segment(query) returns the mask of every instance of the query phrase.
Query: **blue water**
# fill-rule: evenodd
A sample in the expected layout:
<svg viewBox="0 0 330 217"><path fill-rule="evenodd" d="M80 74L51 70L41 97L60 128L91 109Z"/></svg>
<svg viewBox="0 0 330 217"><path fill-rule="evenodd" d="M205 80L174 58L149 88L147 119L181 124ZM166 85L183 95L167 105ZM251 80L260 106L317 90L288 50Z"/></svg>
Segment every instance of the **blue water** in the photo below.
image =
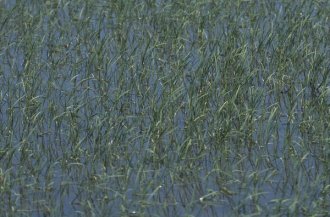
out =
<svg viewBox="0 0 330 217"><path fill-rule="evenodd" d="M127 29L127 35L120 35L110 27L122 24L115 15L102 18L95 13L86 29L73 25L67 5L57 9L58 31L52 31L51 18L46 15L42 20L42 28L36 32L42 40L34 55L39 60L28 59L27 50L20 42L23 36L13 31L5 40L12 45L7 48L1 47L0 59L1 113L0 165L2 170L11 174L14 185L10 186L11 192L2 195L4 210L17 210L18 215L47 216L47 208L57 211L56 216L113 216L141 214L153 216L155 212L162 216L182 216L187 213L196 216L220 216L258 213L262 215L275 213L299 197L307 197L303 200L312 210L313 204L308 204L320 196L322 188L328 184L327 180L312 180L324 172L317 156L317 148L307 151L302 149L302 144L310 142L318 143L309 138L309 134L299 131L299 124L303 119L303 109L301 103L296 103L294 120L289 120L290 97L284 94L278 98L270 89L263 75L269 75L263 71L251 80L251 91L257 91L259 95L253 116L255 122L253 135L245 135L255 143L252 148L242 142L241 136L237 130L242 122L232 118L232 123L214 121L213 117L225 117L236 112L220 109L226 99L232 99L237 91L234 87L223 96L220 74L227 52L220 46L206 47L203 53L199 48L198 40L210 41L219 37L225 40L232 34L232 25L218 17L219 22L215 26L209 25L199 36L196 25L188 27L184 46L180 51L172 50L168 43L164 52L141 41L147 36L133 26ZM276 25L282 23L286 12L283 5L277 0L276 11L270 12L260 24L261 34L265 41L253 41L245 49L252 54L252 47L257 47L265 42L270 32L275 32ZM214 94L207 103L208 110L201 127L194 125L192 120L198 117L194 109L204 99L196 97L203 88L213 88ZM171 102L161 101L168 92L168 81L177 69L173 64L177 58L183 59L176 80L177 93L171 97ZM159 126L169 104L178 107L176 115L169 118L173 123L174 129ZM272 66L272 54L280 44L275 40L264 46L269 50L263 70L275 72ZM248 34L250 22L242 18L232 18L240 25L239 34ZM245 73L253 70L253 59L246 58L240 67ZM211 61L213 52L224 58L213 66L205 67L205 62ZM192 152L195 157L194 164L187 165L192 159L182 159L181 154L186 151ZM290 152L295 152L297 156L306 156L299 165L296 160L290 159ZM140 27L155 33L159 27L146 24ZM152 130L164 130L161 138L152 138ZM210 156L199 156L201 146L209 151ZM26 67L34 71L35 77L31 78L25 75ZM212 199L201 202L202 197L216 191ZM7 1L5 10L11 10L16 3ZM154 156L167 159L162 163L153 161ZM125 49L115 41L116 37L122 38ZM173 177L173 171L180 171L183 177ZM145 58L135 54L142 49L145 53ZM282 208L276 206L279 199L284 199ZM89 41L83 41L91 31L98 34L91 34ZM229 82L236 83L234 71ZM208 16L209 5L201 15ZM229 133L225 131L226 127L219 124L231 126ZM153 13L162 13L159 5ZM39 152L47 152L49 156L39 156ZM237 147L247 147L236 154ZM13 120L9 119L8 112L13 112ZM60 28L68 28L72 30L61 32ZM140 80L133 89L130 84ZM197 79L201 72L205 74L202 79ZM312 90L306 90L307 95L312 96ZM275 111L277 115L273 118L269 115ZM310 185L311 181L321 185L317 186ZM303 91L297 81L297 90ZM31 16L38 13L35 8ZM70 141L80 141L76 145Z"/></svg>

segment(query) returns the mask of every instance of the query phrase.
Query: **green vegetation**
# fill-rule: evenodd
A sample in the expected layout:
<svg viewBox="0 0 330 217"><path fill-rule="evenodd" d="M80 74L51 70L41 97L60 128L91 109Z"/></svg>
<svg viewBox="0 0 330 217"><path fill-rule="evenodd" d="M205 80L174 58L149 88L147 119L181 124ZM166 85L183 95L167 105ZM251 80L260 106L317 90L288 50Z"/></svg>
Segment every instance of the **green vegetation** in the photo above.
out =
<svg viewBox="0 0 330 217"><path fill-rule="evenodd" d="M227 0L157 1L107 0L9 1L2 0L0 5L0 214L5 217L30 216L260 216L330 216L330 30L330 0L304 0L300 1L280 0Z"/></svg>

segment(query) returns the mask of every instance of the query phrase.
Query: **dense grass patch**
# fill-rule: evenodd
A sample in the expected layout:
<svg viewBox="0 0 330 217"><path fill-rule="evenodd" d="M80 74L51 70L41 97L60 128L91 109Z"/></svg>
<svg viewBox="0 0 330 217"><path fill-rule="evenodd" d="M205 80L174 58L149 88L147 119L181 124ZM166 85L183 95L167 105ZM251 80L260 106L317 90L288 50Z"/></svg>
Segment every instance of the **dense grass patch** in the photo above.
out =
<svg viewBox="0 0 330 217"><path fill-rule="evenodd" d="M292 1L286 0L266 1L213 1L209 0L189 1L90 1L29 1L0 1L0 212L4 216L225 216L330 216L330 202L330 60L329 1Z"/></svg>

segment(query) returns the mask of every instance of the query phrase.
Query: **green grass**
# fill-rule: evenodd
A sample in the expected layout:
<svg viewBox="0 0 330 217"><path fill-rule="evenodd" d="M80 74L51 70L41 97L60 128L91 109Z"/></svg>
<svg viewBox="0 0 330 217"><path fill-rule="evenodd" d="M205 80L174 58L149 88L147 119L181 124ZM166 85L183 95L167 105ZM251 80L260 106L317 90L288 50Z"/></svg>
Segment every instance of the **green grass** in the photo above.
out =
<svg viewBox="0 0 330 217"><path fill-rule="evenodd" d="M330 129L330 45L329 20L330 6L328 1L224 1L80 1L31 1L19 2L0 1L0 202L0 213L5 216L227 216L328 216L330 208Z"/></svg>

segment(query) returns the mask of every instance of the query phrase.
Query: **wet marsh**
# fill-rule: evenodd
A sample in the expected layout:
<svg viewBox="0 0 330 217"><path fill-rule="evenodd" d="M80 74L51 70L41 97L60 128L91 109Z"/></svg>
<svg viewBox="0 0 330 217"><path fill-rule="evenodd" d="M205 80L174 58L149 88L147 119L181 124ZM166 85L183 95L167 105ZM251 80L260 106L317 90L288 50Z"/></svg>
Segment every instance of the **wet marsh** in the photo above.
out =
<svg viewBox="0 0 330 217"><path fill-rule="evenodd" d="M218 216L330 216L330 203L330 44L329 1L240 1L213 1L209 0L191 1L79 1L30 1L23 3L12 1L0 1L0 210L2 216Z"/></svg>

